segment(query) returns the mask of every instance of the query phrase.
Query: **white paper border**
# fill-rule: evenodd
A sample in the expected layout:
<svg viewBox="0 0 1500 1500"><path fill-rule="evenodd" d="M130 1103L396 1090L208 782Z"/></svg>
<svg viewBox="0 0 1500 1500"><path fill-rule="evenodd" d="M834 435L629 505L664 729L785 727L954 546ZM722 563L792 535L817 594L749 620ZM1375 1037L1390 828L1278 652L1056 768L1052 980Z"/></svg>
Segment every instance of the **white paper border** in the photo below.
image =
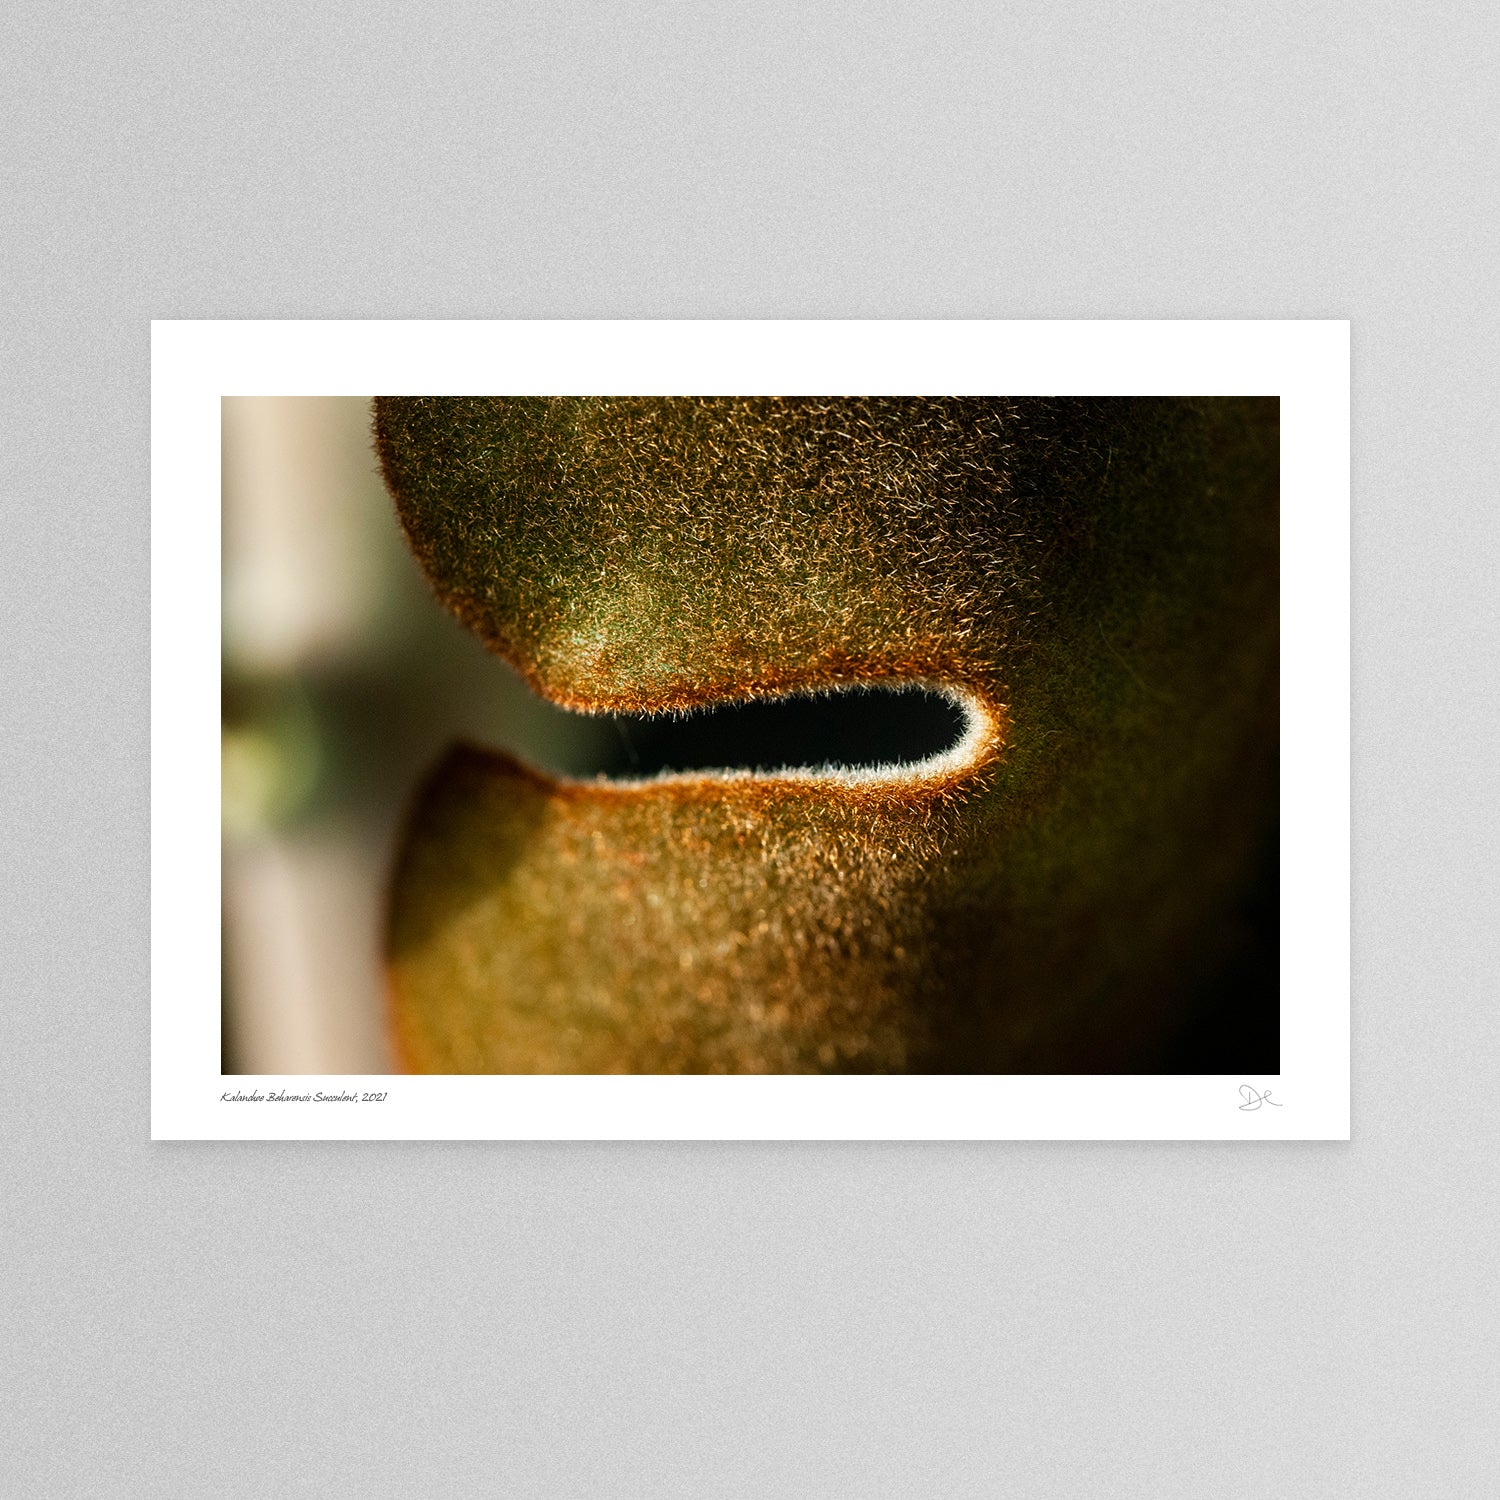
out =
<svg viewBox="0 0 1500 1500"><path fill-rule="evenodd" d="M1345 321L1183 322L311 322L159 321L152 324L152 1139L1347 1139L1349 1132L1349 326ZM962 1075L705 1077L483 1076L274 1077L220 1074L220 398L229 395L348 395L387 391L409 394L1276 395L1281 396L1281 1072L1279 1076ZM271 1093L385 1092L381 1103L272 1102ZM1270 1103L1245 1111L1241 1085L1269 1092ZM232 1092L266 1094L265 1103L224 1102Z"/></svg>

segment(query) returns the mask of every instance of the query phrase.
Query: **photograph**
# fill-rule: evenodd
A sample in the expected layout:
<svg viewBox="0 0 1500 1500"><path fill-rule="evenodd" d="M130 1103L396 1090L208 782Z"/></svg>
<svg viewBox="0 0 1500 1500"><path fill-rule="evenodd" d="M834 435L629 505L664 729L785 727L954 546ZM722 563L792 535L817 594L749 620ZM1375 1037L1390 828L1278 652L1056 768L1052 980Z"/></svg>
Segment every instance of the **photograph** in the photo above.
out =
<svg viewBox="0 0 1500 1500"><path fill-rule="evenodd" d="M223 1068L226 1073L1277 1073L1279 401L1269 398L763 397L226 398L223 404Z"/></svg>
<svg viewBox="0 0 1500 1500"><path fill-rule="evenodd" d="M154 1137L457 1139L1323 1139L1348 1132L1348 324L1335 321L193 322L152 324L152 1112Z"/></svg>

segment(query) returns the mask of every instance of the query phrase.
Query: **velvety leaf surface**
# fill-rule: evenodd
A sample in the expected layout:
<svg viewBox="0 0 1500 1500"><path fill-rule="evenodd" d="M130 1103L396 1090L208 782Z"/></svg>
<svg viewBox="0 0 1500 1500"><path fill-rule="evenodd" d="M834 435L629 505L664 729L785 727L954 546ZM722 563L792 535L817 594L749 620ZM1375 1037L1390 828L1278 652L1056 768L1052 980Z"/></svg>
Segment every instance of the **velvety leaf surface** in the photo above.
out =
<svg viewBox="0 0 1500 1500"><path fill-rule="evenodd" d="M1236 909L1274 830L1277 722L1277 414L1274 400L382 399L375 404L378 450L407 535L438 596L551 700L590 711L651 711L849 683L917 680L958 686L980 704L980 732L963 766L884 781L703 775L635 784L561 783L478 748L456 750L416 798L393 890L389 953L394 1029L409 1067L453 1071L922 1069L1000 1071L1148 1066L1183 1003L1221 981L1236 949Z"/></svg>

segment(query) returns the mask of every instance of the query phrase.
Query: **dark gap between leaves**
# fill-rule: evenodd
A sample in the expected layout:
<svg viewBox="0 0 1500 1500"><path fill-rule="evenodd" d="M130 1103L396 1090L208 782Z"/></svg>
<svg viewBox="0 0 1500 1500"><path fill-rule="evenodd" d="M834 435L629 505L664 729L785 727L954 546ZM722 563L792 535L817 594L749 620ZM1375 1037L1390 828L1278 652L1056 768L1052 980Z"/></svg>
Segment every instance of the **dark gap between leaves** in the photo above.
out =
<svg viewBox="0 0 1500 1500"><path fill-rule="evenodd" d="M671 773L710 771L857 771L880 767L914 766L952 750L968 729L966 710L951 697L925 689L907 686L890 688L859 688L768 700L719 704L678 715L618 714L587 716L604 728L595 762L574 771L579 776L631 780Z"/></svg>

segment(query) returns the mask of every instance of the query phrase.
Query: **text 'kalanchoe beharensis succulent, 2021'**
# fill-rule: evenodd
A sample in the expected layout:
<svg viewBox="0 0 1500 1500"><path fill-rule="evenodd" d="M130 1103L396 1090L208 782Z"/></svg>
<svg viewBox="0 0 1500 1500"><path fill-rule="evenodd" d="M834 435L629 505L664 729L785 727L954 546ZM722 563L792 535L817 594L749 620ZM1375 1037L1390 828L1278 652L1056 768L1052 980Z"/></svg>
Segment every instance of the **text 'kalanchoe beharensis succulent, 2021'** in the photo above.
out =
<svg viewBox="0 0 1500 1500"><path fill-rule="evenodd" d="M663 770L612 779L556 778L483 747L455 747L417 792L393 880L387 954L393 1030L403 1065L421 1071L1149 1071L1189 1004L1230 981L1245 893L1262 876L1276 813L1278 717L1278 405L1274 399L379 398L375 405L376 447L409 542L441 601L554 704L692 727L733 704L939 705L956 728L932 753L796 758L757 771L733 754L734 715L705 765L658 757Z"/></svg>

